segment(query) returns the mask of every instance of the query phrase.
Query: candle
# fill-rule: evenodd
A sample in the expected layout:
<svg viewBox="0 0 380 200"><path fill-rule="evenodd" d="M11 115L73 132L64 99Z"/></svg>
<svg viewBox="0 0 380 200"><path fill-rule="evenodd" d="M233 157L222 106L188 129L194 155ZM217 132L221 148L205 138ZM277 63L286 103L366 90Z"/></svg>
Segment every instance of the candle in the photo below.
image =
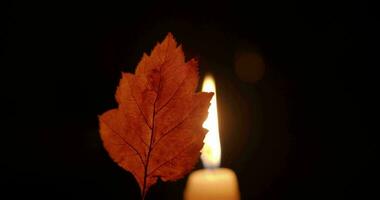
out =
<svg viewBox="0 0 380 200"><path fill-rule="evenodd" d="M186 187L184 195L184 200L239 200L240 196L237 179L235 174L232 170L225 168L219 168L221 157L221 148L220 144L218 122L216 98L216 91L214 79L210 75L205 77L202 88L202 91L207 92L214 92L214 96L211 100L211 104L209 108L209 114L203 125L203 127L209 130L204 140L204 146L202 150L201 157L202 162L206 169L198 170L190 174Z"/></svg>

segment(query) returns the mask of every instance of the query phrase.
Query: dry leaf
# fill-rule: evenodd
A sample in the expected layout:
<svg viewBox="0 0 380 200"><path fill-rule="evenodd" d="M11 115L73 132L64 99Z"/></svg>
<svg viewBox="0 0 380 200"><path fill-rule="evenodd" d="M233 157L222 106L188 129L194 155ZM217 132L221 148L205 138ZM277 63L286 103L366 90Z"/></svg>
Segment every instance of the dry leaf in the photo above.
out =
<svg viewBox="0 0 380 200"><path fill-rule="evenodd" d="M213 94L203 92L195 93L198 80L197 62L193 59L186 63L181 46L178 47L172 35L169 33L163 42L156 45L150 56L145 54L136 69L135 74L123 73L116 94L116 99L118 103L118 108L107 111L99 117L101 138L105 147L112 159L125 169L133 174L139 184L143 199L148 189L160 178L164 181L172 181L181 178L190 171L198 160L204 137L208 131L201 126L207 115L207 111Z"/></svg>

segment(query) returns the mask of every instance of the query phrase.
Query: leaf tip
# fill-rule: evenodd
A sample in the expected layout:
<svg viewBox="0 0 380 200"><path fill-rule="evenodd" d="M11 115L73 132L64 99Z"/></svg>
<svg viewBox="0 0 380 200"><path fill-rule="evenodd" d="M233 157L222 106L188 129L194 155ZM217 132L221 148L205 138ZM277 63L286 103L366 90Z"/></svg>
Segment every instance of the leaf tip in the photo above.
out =
<svg viewBox="0 0 380 200"><path fill-rule="evenodd" d="M170 32L169 31L166 37L166 38L170 38L174 39L174 37L172 33Z"/></svg>
<svg viewBox="0 0 380 200"><path fill-rule="evenodd" d="M176 40L174 36L171 32L168 32L168 33L165 38L164 41L160 44L169 43L173 43L175 47L177 44Z"/></svg>
<svg viewBox="0 0 380 200"><path fill-rule="evenodd" d="M215 92L207 92L208 96L210 100L210 102L212 98L215 94ZM209 103L211 104L211 102Z"/></svg>

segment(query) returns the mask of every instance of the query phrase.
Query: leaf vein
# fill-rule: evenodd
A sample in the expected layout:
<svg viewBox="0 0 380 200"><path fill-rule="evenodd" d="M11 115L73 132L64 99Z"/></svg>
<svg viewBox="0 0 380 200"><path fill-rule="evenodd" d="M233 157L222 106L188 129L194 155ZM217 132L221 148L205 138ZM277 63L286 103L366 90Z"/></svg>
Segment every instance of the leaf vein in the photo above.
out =
<svg viewBox="0 0 380 200"><path fill-rule="evenodd" d="M137 100L136 100L134 95L133 94L131 86L129 83L129 81L127 81L128 84L130 89L132 98L137 106L140 112L144 119L146 125L151 129L153 128L149 125L149 124L146 117L141 109L139 104L137 102Z"/></svg>
<svg viewBox="0 0 380 200"><path fill-rule="evenodd" d="M107 123L103 120L101 120L111 131L122 139L125 143L126 144L133 150L134 150L139 157L143 165L145 165L145 163L141 155L135 147L132 146L134 145L132 145L123 137L122 137L120 133L115 130Z"/></svg>
<svg viewBox="0 0 380 200"><path fill-rule="evenodd" d="M180 151L172 157L164 162L160 165L152 170L152 171L148 173L148 177L149 176L162 167L168 163L172 162L175 159L186 150L191 146L195 144L194 143L190 143L190 144L186 146Z"/></svg>
<svg viewBox="0 0 380 200"><path fill-rule="evenodd" d="M184 78L180 84L176 89L176 90L173 94L167 101L166 103L159 108L158 109L156 112L157 115L164 107L166 107L175 96L179 90L185 82L185 80L186 80L190 73L188 73L185 78Z"/></svg>
<svg viewBox="0 0 380 200"><path fill-rule="evenodd" d="M169 130L162 134L160 138L158 138L158 139L153 145L155 146L166 136L171 133L177 128L184 123L195 110L199 105L196 106L184 117L182 121L181 121L173 127L169 129Z"/></svg>

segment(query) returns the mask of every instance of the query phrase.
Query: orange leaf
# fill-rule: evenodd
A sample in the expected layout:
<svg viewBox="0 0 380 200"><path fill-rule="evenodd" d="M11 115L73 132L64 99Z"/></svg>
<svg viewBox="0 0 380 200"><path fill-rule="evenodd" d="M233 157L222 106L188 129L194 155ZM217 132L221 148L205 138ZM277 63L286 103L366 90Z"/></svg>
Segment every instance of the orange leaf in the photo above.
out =
<svg viewBox="0 0 380 200"><path fill-rule="evenodd" d="M116 93L116 97L119 107L106 112L99 117L101 138L106 149L111 157L120 166L134 175L140 187L143 199L148 189L160 178L164 181L172 181L181 178L190 171L198 160L204 137L208 131L201 126L207 116L207 111L213 94L203 92L195 93L198 80L197 62L192 59L186 63L181 46L178 46L170 32L163 42L156 45L150 56L144 54L136 69L135 74L123 73Z"/></svg>

